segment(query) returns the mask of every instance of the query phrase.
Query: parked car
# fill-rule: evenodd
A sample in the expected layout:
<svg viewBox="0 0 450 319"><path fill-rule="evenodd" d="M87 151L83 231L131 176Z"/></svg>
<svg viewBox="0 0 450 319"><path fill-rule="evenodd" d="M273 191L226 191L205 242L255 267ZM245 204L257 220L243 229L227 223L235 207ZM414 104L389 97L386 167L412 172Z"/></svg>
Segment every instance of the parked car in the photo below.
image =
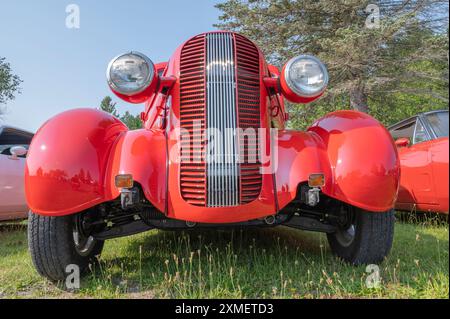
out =
<svg viewBox="0 0 450 319"><path fill-rule="evenodd" d="M435 212L448 214L449 205L449 110L440 110L420 114L402 121L388 128L397 144L401 165L401 177L396 209L407 211Z"/></svg>
<svg viewBox="0 0 450 319"><path fill-rule="evenodd" d="M5 221L9 220L22 219L26 218L28 214L28 209L25 198L24 185L25 156L29 147L33 134L23 130L6 126L0 126L0 221Z"/></svg>
<svg viewBox="0 0 450 319"><path fill-rule="evenodd" d="M141 115L145 129L131 131L121 122L110 114L94 109L75 109L57 115L44 124L34 138L27 158L25 180L27 201L33 213L29 219L29 244L33 262L39 273L52 280L64 279L66 264L77 264L83 271L93 257L101 253L104 240L154 229L180 229L283 225L307 230L327 233L331 249L336 255L353 264L381 262L390 251L394 229L393 207L398 187L400 167L394 142L386 129L369 115L354 111L334 111L315 122L306 132L287 129L284 98L296 103L307 103L318 99L325 91L328 81L326 66L314 56L302 55L292 58L281 71L266 62L260 49L248 39L236 33L220 31L201 34L190 39L179 47L167 63L155 64L143 54L134 51L114 58L107 68L107 80L113 92L123 100L133 103L145 103L145 110Z"/></svg>

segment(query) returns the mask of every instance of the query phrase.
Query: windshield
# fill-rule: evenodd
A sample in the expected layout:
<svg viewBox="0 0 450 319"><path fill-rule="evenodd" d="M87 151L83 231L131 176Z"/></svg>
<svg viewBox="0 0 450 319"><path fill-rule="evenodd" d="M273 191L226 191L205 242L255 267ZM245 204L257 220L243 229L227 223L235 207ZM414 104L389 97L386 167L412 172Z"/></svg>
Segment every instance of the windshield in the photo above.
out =
<svg viewBox="0 0 450 319"><path fill-rule="evenodd" d="M433 130L438 138L443 137L448 137L449 135L449 113L450 112L446 111L444 112L440 112L432 113L427 115L427 118Z"/></svg>

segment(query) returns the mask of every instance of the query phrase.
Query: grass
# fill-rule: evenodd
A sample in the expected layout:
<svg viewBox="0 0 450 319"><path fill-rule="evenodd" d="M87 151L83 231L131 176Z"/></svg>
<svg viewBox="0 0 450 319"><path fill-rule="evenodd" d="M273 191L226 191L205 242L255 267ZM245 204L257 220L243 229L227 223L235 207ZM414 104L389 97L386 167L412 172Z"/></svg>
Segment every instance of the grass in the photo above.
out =
<svg viewBox="0 0 450 319"><path fill-rule="evenodd" d="M0 297L7 298L233 298L449 298L449 240L448 223L435 220L421 220L397 222L393 249L388 259L380 265L381 285L377 288L367 288L366 281L368 274L364 266L357 267L349 266L333 256L328 247L326 236L282 227L271 229L249 229L229 231L202 231L180 232L153 231L129 237L107 241L100 262L93 269L93 273L82 280L80 290L72 293L63 290L37 276L27 251L26 224L0 226Z"/></svg>

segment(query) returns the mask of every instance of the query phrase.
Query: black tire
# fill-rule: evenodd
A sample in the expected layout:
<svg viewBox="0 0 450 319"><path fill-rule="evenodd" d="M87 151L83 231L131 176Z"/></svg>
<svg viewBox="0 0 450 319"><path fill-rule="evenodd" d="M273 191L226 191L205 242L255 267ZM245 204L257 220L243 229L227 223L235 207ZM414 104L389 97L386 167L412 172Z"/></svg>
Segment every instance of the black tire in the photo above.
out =
<svg viewBox="0 0 450 319"><path fill-rule="evenodd" d="M347 262L355 265L368 264L379 264L387 257L391 249L393 240L395 220L394 210L380 213L378 212L369 212L353 207L346 207L346 209L351 210L352 216L352 222L344 227L340 227L338 231L327 235L330 247L333 253Z"/></svg>
<svg viewBox="0 0 450 319"><path fill-rule="evenodd" d="M64 280L68 274L66 274L66 266L73 264L78 266L81 274L85 273L90 263L95 262L96 256L100 254L103 248L104 242L95 240L84 247L90 248L82 252L75 243L74 228L76 224L77 216L49 217L41 216L30 212L28 219L28 243L33 263L37 271L41 276L45 277L54 282Z"/></svg>

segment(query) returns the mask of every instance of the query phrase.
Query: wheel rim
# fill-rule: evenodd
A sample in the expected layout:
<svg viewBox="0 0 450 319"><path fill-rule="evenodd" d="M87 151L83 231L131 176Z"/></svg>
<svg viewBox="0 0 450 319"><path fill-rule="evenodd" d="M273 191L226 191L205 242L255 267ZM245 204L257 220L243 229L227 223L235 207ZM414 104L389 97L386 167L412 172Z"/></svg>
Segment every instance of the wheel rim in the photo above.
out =
<svg viewBox="0 0 450 319"><path fill-rule="evenodd" d="M336 232L335 237L341 246L346 247L350 246L354 242L356 233L355 215L354 208L347 206L342 206L341 211L346 217L345 219Z"/></svg>
<svg viewBox="0 0 450 319"><path fill-rule="evenodd" d="M346 229L339 229L336 233L336 238L340 244L341 245L345 247L346 247L350 246L353 242L355 238L356 228L355 230L355 225L351 225Z"/></svg>
<svg viewBox="0 0 450 319"><path fill-rule="evenodd" d="M77 216L75 219L73 230L72 235L73 233L73 237L75 249L79 255L84 256L88 256L92 251L96 243L96 241L94 237L89 235L86 235L86 231L83 229L82 224L81 217Z"/></svg>

